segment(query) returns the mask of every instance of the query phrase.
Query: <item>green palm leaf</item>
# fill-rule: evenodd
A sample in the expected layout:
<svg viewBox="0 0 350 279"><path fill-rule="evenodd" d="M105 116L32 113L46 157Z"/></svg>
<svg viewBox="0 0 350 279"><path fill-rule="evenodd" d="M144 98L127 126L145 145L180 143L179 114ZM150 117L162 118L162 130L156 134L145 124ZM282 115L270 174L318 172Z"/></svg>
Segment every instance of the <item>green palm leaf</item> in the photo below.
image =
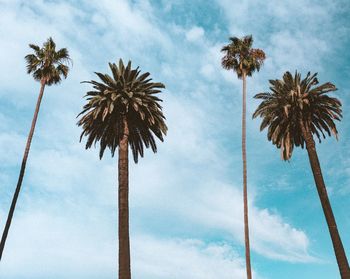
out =
<svg viewBox="0 0 350 279"><path fill-rule="evenodd" d="M231 43L223 47L221 50L224 54L221 62L223 67L228 70L234 70L239 78L242 78L244 70L247 76L252 76L254 71L259 71L262 64L266 57L264 52L260 49L252 49L253 39L251 35L242 38L242 39L235 37L230 38Z"/></svg>
<svg viewBox="0 0 350 279"><path fill-rule="evenodd" d="M86 96L88 101L79 115L81 117L77 124L83 128L80 140L87 135L86 149L100 141L100 158L102 158L106 148L110 149L113 156L123 135L124 126L123 119L125 116L129 131L129 141L134 160L137 164L139 156L143 157L144 153L144 147L151 148L153 152L157 151L156 143L154 139L154 136L163 142L163 135L166 135L167 129L165 122L165 118L162 112L162 108L159 104L162 100L153 95L160 93L162 88L166 88L163 84L158 82L152 82L152 79L147 79L150 75L148 72L140 75L140 68L131 69L131 62L129 62L125 68L123 61L120 59L118 65L114 63L109 63L109 67L113 75L104 74L96 72L95 74L99 77L100 81L83 81L92 85L95 90L87 92Z"/></svg>
<svg viewBox="0 0 350 279"><path fill-rule="evenodd" d="M333 84L329 82L319 85L316 73L312 75L309 72L302 81L301 76L297 71L293 76L290 72L286 72L283 76L283 80L270 80L271 92L256 94L254 98L263 100L254 113L253 118L260 116L263 119L260 127L261 130L268 128L268 139L281 150L281 155L284 160L290 160L294 146L299 146L304 147L305 140L302 134L302 124L321 142L321 139L332 134L337 138L338 132L334 121L342 118L341 102L338 99L325 95L338 89Z"/></svg>
<svg viewBox="0 0 350 279"><path fill-rule="evenodd" d="M67 78L69 70L68 66L72 61L69 56L68 50L65 48L60 49L56 52L56 44L51 37L44 43L42 49L38 46L33 44L29 44L29 47L34 50L34 54L29 54L24 57L27 63L27 73L32 74L35 80L45 82L46 85L50 85L60 83L62 79L61 77Z"/></svg>

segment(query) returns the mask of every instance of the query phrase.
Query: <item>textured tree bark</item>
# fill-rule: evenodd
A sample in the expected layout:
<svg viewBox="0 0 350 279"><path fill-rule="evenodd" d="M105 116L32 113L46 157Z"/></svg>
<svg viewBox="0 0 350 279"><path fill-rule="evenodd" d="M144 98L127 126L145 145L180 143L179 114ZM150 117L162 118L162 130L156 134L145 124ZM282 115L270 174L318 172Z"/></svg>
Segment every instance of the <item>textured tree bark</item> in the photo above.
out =
<svg viewBox="0 0 350 279"><path fill-rule="evenodd" d="M350 271L348 262L339 233L337 227L335 219L330 202L328 196L322 173L318 157L316 150L315 143L312 135L308 128L301 122L300 124L302 129L303 136L305 140L310 163L314 178L316 186L323 210L327 223L332 242L338 265L340 273L342 279L350 279Z"/></svg>
<svg viewBox="0 0 350 279"><path fill-rule="evenodd" d="M34 114L32 121L31 128L28 136L26 145L20 171L19 177L8 215L4 230L2 236L0 244L0 261L1 261L6 241L11 224L18 197L20 192L25 171L27 161L34 132L39 111L45 87L45 80L41 80L41 86Z"/></svg>
<svg viewBox="0 0 350 279"><path fill-rule="evenodd" d="M129 229L129 212L128 197L129 193L128 176L128 137L129 135L128 124L124 115L123 123L124 125L124 131L123 136L119 144L118 178L119 186L118 195L119 219L118 217L119 223L118 227L119 239L119 279L131 279L130 260L130 252Z"/></svg>
<svg viewBox="0 0 350 279"><path fill-rule="evenodd" d="M248 207L247 184L247 169L246 146L246 74L243 70L242 80L243 78L243 90L242 113L242 150L243 172L243 194L244 216L244 226L245 246L246 268L247 274L247 278L250 279L252 278L251 266L250 253L249 228L248 215Z"/></svg>

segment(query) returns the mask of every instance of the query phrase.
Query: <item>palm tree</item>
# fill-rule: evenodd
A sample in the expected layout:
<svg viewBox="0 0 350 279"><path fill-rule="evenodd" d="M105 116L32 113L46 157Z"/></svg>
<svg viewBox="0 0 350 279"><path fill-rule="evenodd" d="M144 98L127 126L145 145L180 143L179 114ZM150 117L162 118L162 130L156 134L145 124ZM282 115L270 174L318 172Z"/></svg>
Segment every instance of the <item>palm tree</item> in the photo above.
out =
<svg viewBox="0 0 350 279"><path fill-rule="evenodd" d="M242 114L242 150L243 172L243 193L244 215L244 225L245 247L247 278L252 279L250 256L249 230L248 215L247 179L247 170L246 147L246 76L252 76L254 71L259 71L262 64L265 59L265 53L261 49L252 49L253 39L251 35L242 38L232 37L230 39L230 43L222 48L221 51L225 53L222 59L222 64L223 68L236 72L238 78L243 80L243 91Z"/></svg>
<svg viewBox="0 0 350 279"><path fill-rule="evenodd" d="M5 244L12 220L15 208L20 191L25 171L28 156L30 148L41 103L44 91L46 85L49 86L60 83L62 79L62 75L66 79L69 71L68 65L71 61L68 51L65 47L56 51L56 45L51 37L44 43L42 48L33 44L29 44L29 46L34 52L34 54L29 54L24 57L27 63L27 73L32 74L35 80L40 82L41 86L32 122L25 149L18 180L16 188L8 215L4 230L2 236L0 246L0 261L2 256Z"/></svg>
<svg viewBox="0 0 350 279"><path fill-rule="evenodd" d="M270 80L271 87L270 88L271 92L257 94L255 98L263 100L253 115L254 118L259 116L263 118L260 128L262 130L268 127L268 140L281 149L281 155L283 160L288 160L291 158L294 146L306 147L316 186L328 227L332 241L341 276L344 279L350 279L350 274L349 265L347 259L332 210L325 185L313 137L314 134L321 143L321 137L325 138L325 135L331 136L332 132L337 139L338 133L334 120L340 121L342 116L341 103L337 98L327 96L327 93L337 90L335 86L329 82L320 85L315 74L311 75L309 72L302 81L300 73L296 72L294 76L289 72L285 72L282 80Z"/></svg>
<svg viewBox="0 0 350 279"><path fill-rule="evenodd" d="M125 67L122 60L119 60L119 65L109 63L109 65L112 75L97 73L96 74L102 82L98 82L93 80L85 82L93 85L94 90L87 92L86 96L88 101L79 115L83 115L77 124L83 128L80 140L81 142L83 135L87 136L86 150L99 141L100 143L100 150L99 157L102 158L107 146L110 150L113 157L117 146L119 151L118 172L118 181L119 187L118 192L119 218L118 216L119 226L119 279L131 279L130 264L129 221L129 207L128 194L129 190L128 179L128 146L130 145L135 163L137 163L139 154L143 158L144 150L144 146L147 148L151 147L153 153L157 151L155 136L163 142L163 136L167 131L167 127L165 123L165 118L162 112L162 108L159 104L162 100L155 96L157 94L161 92L160 88L165 88L163 84L151 82L150 74L148 72L140 75L139 66L135 69L131 70L131 62Z"/></svg>

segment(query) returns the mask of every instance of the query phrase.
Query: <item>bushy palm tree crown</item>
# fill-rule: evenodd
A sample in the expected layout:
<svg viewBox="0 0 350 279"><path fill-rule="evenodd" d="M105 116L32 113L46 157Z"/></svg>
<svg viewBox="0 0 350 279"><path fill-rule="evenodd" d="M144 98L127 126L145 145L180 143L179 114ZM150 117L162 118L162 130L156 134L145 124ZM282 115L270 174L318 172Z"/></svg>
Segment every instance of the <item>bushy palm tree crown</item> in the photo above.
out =
<svg viewBox="0 0 350 279"><path fill-rule="evenodd" d="M266 57L264 51L260 49L252 49L253 39L251 35L250 35L242 38L242 39L235 37L230 38L231 43L223 47L221 51L225 53L224 57L222 59L222 64L223 68L229 70L233 69L237 74L238 78L242 78L243 74L243 70L247 76L252 76L253 71L259 71L262 64Z"/></svg>
<svg viewBox="0 0 350 279"><path fill-rule="evenodd" d="M66 65L71 62L67 48L62 48L56 51L56 45L51 37L44 43L42 49L38 46L33 44L29 44L30 48L34 49L34 54L25 55L25 59L27 63L27 73L30 74L32 73L35 80L40 81L44 81L46 85L56 84L61 82L61 77L62 75L65 79L68 75L69 67Z"/></svg>
<svg viewBox="0 0 350 279"><path fill-rule="evenodd" d="M342 117L341 102L337 99L333 97L329 97L326 93L337 90L335 86L329 82L320 85L315 74L311 75L310 71L302 81L301 76L297 71L294 76L289 72L285 72L282 80L270 80L271 87L270 88L271 92L257 94L254 98L263 100L253 115L254 118L258 116L263 118L260 128L260 131L268 127L268 140L281 149L281 156L285 161L291 158L294 145L304 147L305 139L302 130L302 125L312 134L316 135L321 143L321 134L324 139L326 134L331 135L332 132L337 139L338 132L334 120L338 120Z"/></svg>
<svg viewBox="0 0 350 279"><path fill-rule="evenodd" d="M154 135L162 141L167 131L167 127L164 121L165 119L159 104L162 100L155 96L157 94L161 92L160 88L165 88L164 84L152 82L149 72L140 75L139 66L135 69L131 69L131 62L125 67L121 59L119 65L109 63L112 75L96 73L102 82L98 82L93 80L85 82L93 85L94 90L87 92L86 97L89 102L85 105L83 111L78 115L83 115L77 124L83 128L80 141L84 135L88 136L86 148L90 148L94 142L100 141L100 157L101 159L107 146L110 149L113 156L118 145L123 135L125 122L128 126L129 134L128 138L133 154L134 161L137 163L139 154L143 158L144 148L152 147L153 153L157 151Z"/></svg>

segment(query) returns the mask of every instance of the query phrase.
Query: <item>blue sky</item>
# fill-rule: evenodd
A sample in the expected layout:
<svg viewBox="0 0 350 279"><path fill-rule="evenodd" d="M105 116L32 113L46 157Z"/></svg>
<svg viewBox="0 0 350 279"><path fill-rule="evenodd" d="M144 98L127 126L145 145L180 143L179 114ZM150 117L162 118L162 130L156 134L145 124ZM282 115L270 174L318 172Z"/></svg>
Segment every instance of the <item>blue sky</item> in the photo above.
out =
<svg viewBox="0 0 350 279"><path fill-rule="evenodd" d="M350 130L349 99L349 19L350 5L348 1L304 0L239 1L225 0L164 1L142 0L138 1L116 0L86 1L0 0L0 78L0 224L2 229L13 193L40 84L26 74L24 56L29 52L28 43L41 44L51 35L59 47L67 47L74 62L70 75L61 85L46 89L33 142L23 186L0 270L0 277L4 279L64 279L68 278L101 279L115 278L117 273L117 159L106 155L101 162L98 158L98 150L84 150L84 144L79 143L80 130L76 125L76 117L84 103L83 96L90 87L80 81L95 79L93 71L108 72L108 63L122 58L152 73L152 77L166 85L163 96L169 132L164 143L159 143L157 155L148 152L138 165L131 163L130 184L132 271L134 279L184 279L245 278L243 240L241 178L241 83L232 72L225 71L220 67L221 49L230 36L254 35L254 47L265 49L267 60L261 71L248 80L248 114L252 114L258 103L251 97L259 92L268 90L268 79L281 78L285 71L318 72L320 82L332 81L340 89L334 93L343 101L344 117L339 125L340 139L329 138L317 147L331 201L346 251L350 254L350 171L349 134ZM281 161L279 151L267 141L265 132L259 133L259 120L251 120L249 115L247 124L248 148L248 174L252 259L255 279L316 278L322 279L337 278L338 272L329 235L314 184L305 150L296 150L290 162Z"/></svg>

